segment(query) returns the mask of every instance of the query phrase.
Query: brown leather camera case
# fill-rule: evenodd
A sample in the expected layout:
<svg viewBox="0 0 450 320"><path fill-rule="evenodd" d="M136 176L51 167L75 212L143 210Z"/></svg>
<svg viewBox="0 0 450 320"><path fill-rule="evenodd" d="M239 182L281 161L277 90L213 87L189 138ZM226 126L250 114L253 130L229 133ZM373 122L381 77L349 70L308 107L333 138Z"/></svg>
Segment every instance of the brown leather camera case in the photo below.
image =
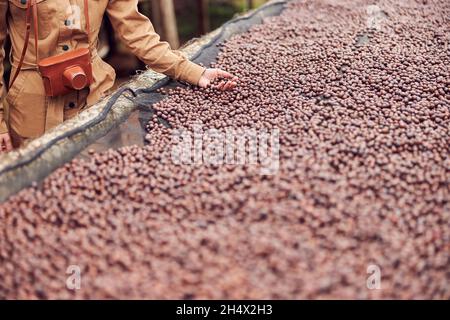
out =
<svg viewBox="0 0 450 320"><path fill-rule="evenodd" d="M61 55L51 57L44 59L39 62L39 69L44 83L45 91L47 96L58 96L66 94L73 90L81 90L89 85L93 82L92 75L92 67L90 61L90 56L89 49L85 48L81 48Z"/></svg>

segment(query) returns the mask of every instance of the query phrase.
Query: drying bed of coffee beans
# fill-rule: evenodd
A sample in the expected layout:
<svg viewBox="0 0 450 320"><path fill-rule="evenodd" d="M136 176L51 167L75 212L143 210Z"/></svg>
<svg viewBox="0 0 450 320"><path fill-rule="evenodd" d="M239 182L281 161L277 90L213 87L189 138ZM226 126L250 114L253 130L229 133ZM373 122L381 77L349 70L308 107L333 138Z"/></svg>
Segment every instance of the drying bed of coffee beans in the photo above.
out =
<svg viewBox="0 0 450 320"><path fill-rule="evenodd" d="M55 172L41 184L23 191L0 206L0 298L284 298L450 298L450 232L449 181L450 61L448 44L450 8L449 1L376 1L377 7L368 7L373 1L317 1L292 1L281 16L269 19L244 34L233 37L222 46L217 65L240 77L240 87L228 93L210 89L185 88L171 91L166 99L155 105L159 116L169 121L173 128L167 128L156 118L148 124L147 147L132 146L93 155L91 160L75 160ZM247 128L280 130L279 169L271 175L263 175L255 165L177 165L171 160L172 132L178 128L191 128L200 122L204 129ZM76 284L77 269L82 277L80 290L72 290Z"/></svg>

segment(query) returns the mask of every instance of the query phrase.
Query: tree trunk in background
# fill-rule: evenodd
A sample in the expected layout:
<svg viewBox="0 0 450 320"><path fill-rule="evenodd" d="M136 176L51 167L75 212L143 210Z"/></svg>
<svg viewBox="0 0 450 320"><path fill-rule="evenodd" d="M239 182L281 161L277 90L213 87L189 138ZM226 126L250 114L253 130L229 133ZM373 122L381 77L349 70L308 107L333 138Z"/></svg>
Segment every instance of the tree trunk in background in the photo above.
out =
<svg viewBox="0 0 450 320"><path fill-rule="evenodd" d="M202 35L206 33L210 30L209 9L209 0L197 0L199 17L198 19L199 21L199 35Z"/></svg>
<svg viewBox="0 0 450 320"><path fill-rule="evenodd" d="M252 0L247 0L247 8L249 9L253 9L254 7L254 1Z"/></svg>
<svg viewBox="0 0 450 320"><path fill-rule="evenodd" d="M148 12L152 14L147 16L151 16L151 20L156 32L162 36L163 36L163 29L161 19L161 12L159 2L159 0L149 0L151 1L147 2Z"/></svg>
<svg viewBox="0 0 450 320"><path fill-rule="evenodd" d="M176 20L174 7L173 0L159 0L160 11L161 13L161 18L164 31L164 38L168 41L172 48L176 49L180 47Z"/></svg>

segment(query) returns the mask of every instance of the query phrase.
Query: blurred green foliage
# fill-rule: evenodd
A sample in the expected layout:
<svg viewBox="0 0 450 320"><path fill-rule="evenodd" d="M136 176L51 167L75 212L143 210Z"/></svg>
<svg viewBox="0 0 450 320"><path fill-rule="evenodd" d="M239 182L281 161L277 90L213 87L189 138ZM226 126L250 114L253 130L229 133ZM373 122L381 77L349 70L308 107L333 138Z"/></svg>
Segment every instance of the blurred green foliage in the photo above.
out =
<svg viewBox="0 0 450 320"><path fill-rule="evenodd" d="M210 30L213 30L219 27L229 20L233 18L236 14L244 12L248 10L247 4L247 0L209 0L209 7ZM180 39L182 43L200 35L198 31L198 18L199 16L196 1L189 1L183 0L183 4L182 9L177 11L177 22L179 30ZM266 0L253 0L254 6L257 7L268 1Z"/></svg>

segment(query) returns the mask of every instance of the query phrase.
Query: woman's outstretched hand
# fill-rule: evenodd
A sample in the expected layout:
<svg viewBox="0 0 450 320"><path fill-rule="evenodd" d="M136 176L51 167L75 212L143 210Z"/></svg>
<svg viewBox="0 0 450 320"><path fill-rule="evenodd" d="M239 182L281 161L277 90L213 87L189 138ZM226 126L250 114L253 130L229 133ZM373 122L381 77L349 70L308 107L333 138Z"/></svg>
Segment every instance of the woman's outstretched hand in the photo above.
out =
<svg viewBox="0 0 450 320"><path fill-rule="evenodd" d="M224 91L231 90L237 86L238 78L227 72L219 69L214 69L210 68L206 69L199 81L198 85L203 88L206 88L218 80L220 81L212 86L215 88Z"/></svg>

